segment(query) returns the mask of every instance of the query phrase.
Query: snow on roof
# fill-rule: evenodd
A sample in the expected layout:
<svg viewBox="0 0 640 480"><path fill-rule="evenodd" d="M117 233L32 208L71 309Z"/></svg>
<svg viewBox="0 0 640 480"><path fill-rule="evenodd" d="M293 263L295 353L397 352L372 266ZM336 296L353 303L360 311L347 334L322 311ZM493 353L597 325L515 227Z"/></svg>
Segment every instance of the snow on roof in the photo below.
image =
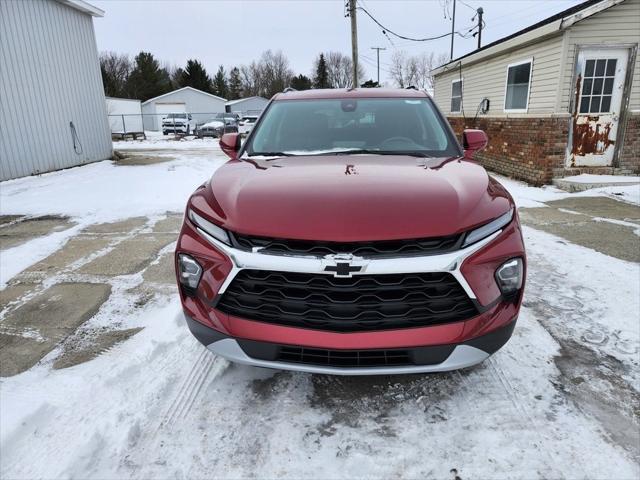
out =
<svg viewBox="0 0 640 480"><path fill-rule="evenodd" d="M226 102L227 100L223 98L195 88L187 86L158 96L145 101L141 105L145 105L152 102L180 91L187 90L191 90L198 93L209 96L222 101Z"/></svg>
<svg viewBox="0 0 640 480"><path fill-rule="evenodd" d="M253 99L261 99L265 101L269 100L265 98L260 96L250 96L252 97L247 97L229 101L226 102L226 105L232 105L244 102L245 101Z"/></svg>
<svg viewBox="0 0 640 480"><path fill-rule="evenodd" d="M80 11L84 13L88 14L94 17L103 17L105 12L99 8L98 8L83 0L57 0L58 2Z"/></svg>

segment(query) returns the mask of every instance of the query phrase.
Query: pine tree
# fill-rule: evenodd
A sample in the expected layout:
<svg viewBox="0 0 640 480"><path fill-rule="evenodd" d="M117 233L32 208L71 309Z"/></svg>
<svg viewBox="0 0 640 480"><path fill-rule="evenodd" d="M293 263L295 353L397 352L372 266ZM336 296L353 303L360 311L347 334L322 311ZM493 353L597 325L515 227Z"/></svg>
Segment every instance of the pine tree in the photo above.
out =
<svg viewBox="0 0 640 480"><path fill-rule="evenodd" d="M126 88L129 98L135 98L144 101L168 92L171 88L168 74L165 69L161 69L158 62L150 52L140 52L135 58L134 63L134 67L127 79Z"/></svg>
<svg viewBox="0 0 640 480"><path fill-rule="evenodd" d="M297 90L307 90L312 88L312 81L306 76L302 74L292 78L291 83L291 87Z"/></svg>
<svg viewBox="0 0 640 480"><path fill-rule="evenodd" d="M323 54L321 53L317 62L316 69L316 73L314 79L314 88L331 88L328 80L328 71L326 62Z"/></svg>
<svg viewBox="0 0 640 480"><path fill-rule="evenodd" d="M189 86L193 88L207 92L212 94L212 81L202 64L197 60L188 60L181 79L181 86L184 87Z"/></svg>
<svg viewBox="0 0 640 480"><path fill-rule="evenodd" d="M213 93L218 96L227 99L229 92L229 87L227 82L226 73L222 65L220 65L218 70L213 80Z"/></svg>
<svg viewBox="0 0 640 480"><path fill-rule="evenodd" d="M236 67L231 69L229 74L228 85L228 98L231 100L239 99L242 95L242 82L240 74L240 70Z"/></svg>

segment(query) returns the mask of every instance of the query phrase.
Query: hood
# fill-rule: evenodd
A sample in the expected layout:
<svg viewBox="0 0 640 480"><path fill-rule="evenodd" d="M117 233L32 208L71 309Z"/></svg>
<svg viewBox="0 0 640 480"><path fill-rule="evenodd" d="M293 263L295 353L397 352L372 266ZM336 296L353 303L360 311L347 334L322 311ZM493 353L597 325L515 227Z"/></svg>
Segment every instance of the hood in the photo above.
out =
<svg viewBox="0 0 640 480"><path fill-rule="evenodd" d="M489 177L484 169L475 162L461 159L426 159L402 156L352 155L348 156L310 156L286 157L272 160L264 159L237 160L229 162L216 171L210 181L192 196L191 203L194 208L221 226L237 233L267 237L331 241L366 241L434 237L463 232L485 223L505 213L514 203L502 185Z"/></svg>
<svg viewBox="0 0 640 480"><path fill-rule="evenodd" d="M224 127L224 123L221 121L210 121L212 122L208 122L201 125L201 128L217 128Z"/></svg>

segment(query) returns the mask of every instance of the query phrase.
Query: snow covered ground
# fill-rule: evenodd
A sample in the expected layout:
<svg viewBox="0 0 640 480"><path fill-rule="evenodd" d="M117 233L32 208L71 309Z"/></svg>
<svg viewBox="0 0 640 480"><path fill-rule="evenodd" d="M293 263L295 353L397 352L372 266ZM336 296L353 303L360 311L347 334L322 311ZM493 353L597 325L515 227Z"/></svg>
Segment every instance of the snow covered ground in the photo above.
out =
<svg viewBox="0 0 640 480"><path fill-rule="evenodd" d="M176 294L157 295L142 308L130 309L117 289L93 320L107 326L114 310L125 327L144 327L141 332L90 361L62 370L51 369L57 349L29 371L0 381L0 477L5 478L353 478L451 478L453 468L461 478L639 478L638 413L640 326L640 266L574 244L527 226L524 230L529 260L528 282L523 309L513 338L500 352L476 368L446 374L344 378L264 370L231 364L208 353L187 331ZM118 166L105 162L0 184L0 214L69 214L78 224L74 227L138 216L161 218L168 211L181 213L188 195L225 160L214 142L195 140L176 142L152 137L141 143L119 142L115 148L170 149L176 161L144 166ZM66 241L59 231L50 243L35 240L2 253L2 282ZM501 177L520 207L545 207L544 202L568 196L553 187L535 188ZM639 195L632 187L609 187L577 195L605 195L632 201ZM126 282L142 281L135 275Z"/></svg>

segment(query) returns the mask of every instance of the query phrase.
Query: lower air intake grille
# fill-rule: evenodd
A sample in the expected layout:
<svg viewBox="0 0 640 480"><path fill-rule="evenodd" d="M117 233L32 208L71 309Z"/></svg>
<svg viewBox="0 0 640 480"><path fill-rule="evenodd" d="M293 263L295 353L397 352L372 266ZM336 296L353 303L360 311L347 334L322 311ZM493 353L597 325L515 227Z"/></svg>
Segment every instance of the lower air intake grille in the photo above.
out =
<svg viewBox="0 0 640 480"><path fill-rule="evenodd" d="M298 363L314 365L323 365L339 367L362 367L393 366L412 365L413 363L408 350L331 350L289 346L281 346L277 360L284 362Z"/></svg>
<svg viewBox="0 0 640 480"><path fill-rule="evenodd" d="M476 315L478 311L456 279L450 273L425 273L370 275L357 275L350 278L338 278L330 275L252 270L242 270L235 277L219 301L217 308L230 315L253 320L294 327L343 332L385 330L425 326L466 320Z"/></svg>

